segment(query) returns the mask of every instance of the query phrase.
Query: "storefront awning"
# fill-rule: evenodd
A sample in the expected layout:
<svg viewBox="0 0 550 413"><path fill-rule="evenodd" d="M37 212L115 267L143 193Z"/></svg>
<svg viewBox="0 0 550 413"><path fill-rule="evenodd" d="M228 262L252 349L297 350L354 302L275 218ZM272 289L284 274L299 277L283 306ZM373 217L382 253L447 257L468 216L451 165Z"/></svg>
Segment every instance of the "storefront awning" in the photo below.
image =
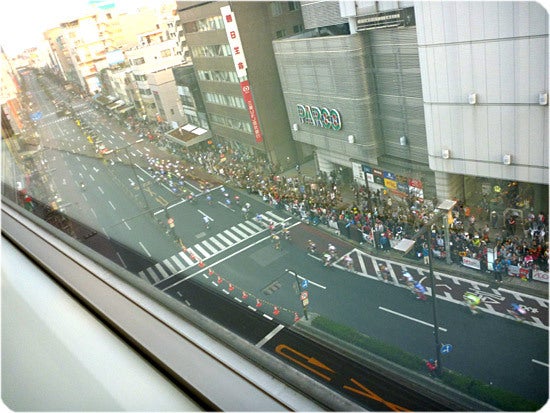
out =
<svg viewBox="0 0 550 413"><path fill-rule="evenodd" d="M134 106L128 106L124 105L121 107L117 108L117 111L121 114L123 114L135 108Z"/></svg>
<svg viewBox="0 0 550 413"><path fill-rule="evenodd" d="M111 110L115 110L116 108L121 107L125 105L125 102L122 100L116 100L116 101L108 105L107 108Z"/></svg>
<svg viewBox="0 0 550 413"><path fill-rule="evenodd" d="M109 96L100 95L95 98L97 102L104 106L108 105L116 101L117 100L115 97Z"/></svg>
<svg viewBox="0 0 550 413"><path fill-rule="evenodd" d="M196 126L197 125L187 124L179 128L177 128L165 133L165 134L170 140L175 142L186 147L189 147L196 144L204 141L210 139L212 135L210 131Z"/></svg>

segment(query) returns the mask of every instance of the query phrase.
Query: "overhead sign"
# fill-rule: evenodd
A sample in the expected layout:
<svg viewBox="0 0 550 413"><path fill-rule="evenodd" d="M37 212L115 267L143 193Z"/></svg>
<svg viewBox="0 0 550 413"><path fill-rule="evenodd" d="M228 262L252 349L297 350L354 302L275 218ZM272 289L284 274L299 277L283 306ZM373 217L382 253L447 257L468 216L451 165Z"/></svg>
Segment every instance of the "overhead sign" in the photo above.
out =
<svg viewBox="0 0 550 413"><path fill-rule="evenodd" d="M399 9L365 16L357 17L357 31L371 30L379 28L398 27L415 26L415 22L414 7L408 7L410 8Z"/></svg>

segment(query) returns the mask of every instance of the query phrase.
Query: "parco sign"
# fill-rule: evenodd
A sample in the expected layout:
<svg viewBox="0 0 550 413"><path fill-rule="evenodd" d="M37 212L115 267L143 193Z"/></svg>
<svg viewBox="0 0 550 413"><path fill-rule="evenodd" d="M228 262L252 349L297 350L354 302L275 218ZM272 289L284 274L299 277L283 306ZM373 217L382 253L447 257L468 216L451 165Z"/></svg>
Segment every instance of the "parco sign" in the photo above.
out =
<svg viewBox="0 0 550 413"><path fill-rule="evenodd" d="M307 105L297 104L299 122L327 129L332 129L336 131L341 130L342 126L342 123L340 115L338 111L334 109L321 108Z"/></svg>

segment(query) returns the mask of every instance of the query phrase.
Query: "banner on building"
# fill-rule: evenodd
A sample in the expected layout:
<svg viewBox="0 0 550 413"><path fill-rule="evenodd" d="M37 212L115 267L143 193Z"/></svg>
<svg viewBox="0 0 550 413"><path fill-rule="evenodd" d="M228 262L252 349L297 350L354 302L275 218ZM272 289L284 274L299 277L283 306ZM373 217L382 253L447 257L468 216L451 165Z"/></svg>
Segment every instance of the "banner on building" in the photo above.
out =
<svg viewBox="0 0 550 413"><path fill-rule="evenodd" d="M253 130L255 137L255 141L260 144L263 140L255 106L254 102L250 88L249 81L245 80L240 83L243 98L247 107L252 125Z"/></svg>
<svg viewBox="0 0 550 413"><path fill-rule="evenodd" d="M231 10L231 6L225 6L220 8L226 31L227 37L232 54L235 69L239 78L247 77L247 71L246 73L247 66L245 56L240 37L234 13Z"/></svg>

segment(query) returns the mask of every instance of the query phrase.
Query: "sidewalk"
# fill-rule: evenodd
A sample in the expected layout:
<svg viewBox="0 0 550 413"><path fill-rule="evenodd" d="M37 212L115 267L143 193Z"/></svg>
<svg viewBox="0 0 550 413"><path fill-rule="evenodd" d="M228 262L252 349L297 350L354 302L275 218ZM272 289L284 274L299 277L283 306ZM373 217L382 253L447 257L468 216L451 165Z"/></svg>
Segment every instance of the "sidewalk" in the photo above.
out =
<svg viewBox="0 0 550 413"><path fill-rule="evenodd" d="M549 299L549 284L538 281L526 281L518 277L509 276L504 278L502 283L495 282L492 273L486 273L454 263L450 264L439 260L434 260L433 265L433 269L440 272L489 284L493 288L507 288L522 293L529 294L546 299ZM384 251L377 250L369 244L360 244L346 237L339 235L335 235L352 244L357 248L362 250L372 255L387 258L416 266L423 265L421 260L412 259L407 257L402 253L396 250ZM314 159L301 165L299 172L294 168L287 170L282 174L286 177L305 177L309 179L316 177L317 173ZM343 201L351 204L355 202L354 194L348 186L343 186L339 188L342 195ZM318 227L334 235L336 230L320 223ZM485 224L485 222L478 221L479 225Z"/></svg>

